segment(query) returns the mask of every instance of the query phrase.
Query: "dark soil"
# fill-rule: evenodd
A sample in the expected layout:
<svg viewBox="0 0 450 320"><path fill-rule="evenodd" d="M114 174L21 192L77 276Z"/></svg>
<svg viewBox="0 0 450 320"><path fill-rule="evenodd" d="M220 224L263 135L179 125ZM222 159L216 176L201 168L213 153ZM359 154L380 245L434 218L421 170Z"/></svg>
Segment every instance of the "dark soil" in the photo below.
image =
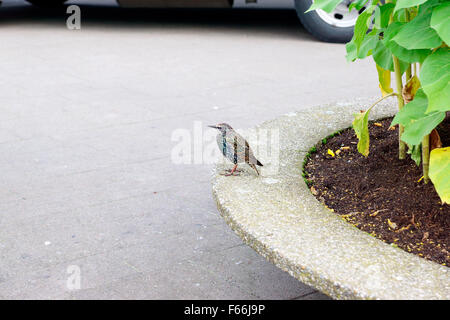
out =
<svg viewBox="0 0 450 320"><path fill-rule="evenodd" d="M370 152L367 158L357 152L357 137L352 129L348 129L316 146L316 152L312 153L304 169L312 193L329 208L353 225L377 238L432 261L449 266L450 262L450 206L442 204L431 182L424 184L421 170L408 155L406 160L398 160L398 127L389 129L392 118L369 124L370 140ZM450 120L448 117L438 128L443 147L450 146ZM335 153L334 157L328 153L328 148Z"/></svg>

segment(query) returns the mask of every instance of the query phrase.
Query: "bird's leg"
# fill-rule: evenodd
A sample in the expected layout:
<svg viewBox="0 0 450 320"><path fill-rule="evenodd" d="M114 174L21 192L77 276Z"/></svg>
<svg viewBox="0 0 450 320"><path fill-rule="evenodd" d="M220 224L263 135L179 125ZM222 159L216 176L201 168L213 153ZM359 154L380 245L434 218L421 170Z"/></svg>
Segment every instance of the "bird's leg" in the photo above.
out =
<svg viewBox="0 0 450 320"><path fill-rule="evenodd" d="M241 170L237 170L237 168L238 164L235 164L235 165L231 171L229 170L225 170L229 172L230 173L224 173L221 175L230 176L234 175L238 175L240 174L235 174L235 172L239 172Z"/></svg>
<svg viewBox="0 0 450 320"><path fill-rule="evenodd" d="M235 164L235 165L231 172L230 173L231 175L236 171L238 164Z"/></svg>
<svg viewBox="0 0 450 320"><path fill-rule="evenodd" d="M237 167L237 164L234 168L233 166L233 169L227 169L224 171L231 173L233 172L238 173L242 172L242 170L240 169L235 168Z"/></svg>

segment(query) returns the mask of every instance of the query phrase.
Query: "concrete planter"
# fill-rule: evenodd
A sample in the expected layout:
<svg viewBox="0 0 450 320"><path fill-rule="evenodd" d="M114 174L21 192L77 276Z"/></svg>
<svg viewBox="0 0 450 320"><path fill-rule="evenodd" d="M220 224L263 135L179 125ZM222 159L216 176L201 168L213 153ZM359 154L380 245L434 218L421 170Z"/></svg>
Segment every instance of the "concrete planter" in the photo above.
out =
<svg viewBox="0 0 450 320"><path fill-rule="evenodd" d="M277 173L268 176L263 170L262 176L258 177L249 170L236 177L225 177L217 174L224 169L223 165L217 165L213 178L213 192L218 208L226 222L248 245L277 266L301 281L316 288L335 299L450 299L450 273L448 268L426 260L385 243L347 223L316 200L301 178L302 163L305 155L309 148L322 138L336 131L350 126L353 118L353 113L367 108L374 99L311 108L261 124L260 129L279 129L280 145L280 165ZM387 102L382 102L373 109L371 118L376 119L394 114L396 108L393 99Z"/></svg>

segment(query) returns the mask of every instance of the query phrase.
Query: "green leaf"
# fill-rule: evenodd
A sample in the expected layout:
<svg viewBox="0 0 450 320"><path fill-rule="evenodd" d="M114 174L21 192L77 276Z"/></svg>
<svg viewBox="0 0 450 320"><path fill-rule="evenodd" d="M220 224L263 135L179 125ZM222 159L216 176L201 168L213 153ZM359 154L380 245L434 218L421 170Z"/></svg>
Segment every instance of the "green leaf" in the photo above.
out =
<svg viewBox="0 0 450 320"><path fill-rule="evenodd" d="M397 124L401 124L405 126L409 125L412 121L415 121L424 117L427 108L428 102L427 98L425 94L421 88L416 92L413 100L405 105L402 109L398 111L391 123L391 127Z"/></svg>
<svg viewBox="0 0 450 320"><path fill-rule="evenodd" d="M397 113L392 122L391 126L398 124L404 125L404 131L400 139L410 145L419 145L425 135L429 134L445 117L445 112L436 112L428 114L426 113L428 101L426 96L422 89L419 89L416 94L413 100L407 104Z"/></svg>
<svg viewBox="0 0 450 320"><path fill-rule="evenodd" d="M426 12L420 14L412 20L404 25L400 31L393 39L396 42L401 46L407 49L428 49L435 48L441 45L442 41L434 29L433 30L430 26L431 15Z"/></svg>
<svg viewBox="0 0 450 320"><path fill-rule="evenodd" d="M401 9L406 8L413 7L421 4L427 1L428 0L398 0L395 7L394 12L396 12Z"/></svg>
<svg viewBox="0 0 450 320"><path fill-rule="evenodd" d="M354 34L352 39L354 42L356 46L357 51L359 51L359 49L368 30L368 19L371 18L372 12L369 10L365 10L364 12L359 15L356 21L354 29Z"/></svg>
<svg viewBox="0 0 450 320"><path fill-rule="evenodd" d="M433 28L444 42L448 44L450 43L450 2L446 2L438 6L433 9L432 15L430 23L431 28Z"/></svg>
<svg viewBox="0 0 450 320"><path fill-rule="evenodd" d="M363 113L359 113L355 114L355 118L352 124L354 130L359 140L357 146L358 151L363 155L367 157L369 153L369 142L370 144L368 125L368 117L370 109Z"/></svg>
<svg viewBox="0 0 450 320"><path fill-rule="evenodd" d="M421 162L421 145L408 145L408 149L407 153L410 154L412 160L415 161L416 165L419 166Z"/></svg>
<svg viewBox="0 0 450 320"><path fill-rule="evenodd" d="M450 110L450 48L441 48L427 57L424 61L420 73L420 80L423 90L428 98L428 108L426 112L428 113L436 111L446 111Z"/></svg>
<svg viewBox="0 0 450 320"><path fill-rule="evenodd" d="M413 145L420 144L424 136L430 134L433 129L440 123L444 120L445 116L445 112L435 112L430 114L425 115L424 117L412 122L408 125L404 125L404 131L401 137L401 140L408 144Z"/></svg>
<svg viewBox="0 0 450 320"><path fill-rule="evenodd" d="M396 42L392 40L400 31L405 24L400 22L392 22L384 32L384 36L383 43L393 54L401 60L407 63L413 63L417 62L422 63L427 56L432 52L428 49L415 49L409 50L401 46Z"/></svg>
<svg viewBox="0 0 450 320"><path fill-rule="evenodd" d="M434 185L437 192L440 197L442 202L445 203L450 204L450 146L445 148L437 148L431 151L430 155L429 176Z"/></svg>
<svg viewBox="0 0 450 320"><path fill-rule="evenodd" d="M338 4L342 2L342 0L315 0L311 6L306 12L306 13L317 9L321 9L329 13L330 13L335 9Z"/></svg>
<svg viewBox="0 0 450 320"><path fill-rule="evenodd" d="M394 71L393 63L392 54L389 49L385 47L384 43L381 41L379 41L374 49L372 54L373 58L377 65L381 67L386 70Z"/></svg>
<svg viewBox="0 0 450 320"><path fill-rule="evenodd" d="M352 62L356 60L357 58L357 52L356 45L353 39L345 45L347 54L346 56L346 60L349 62Z"/></svg>
<svg viewBox="0 0 450 320"><path fill-rule="evenodd" d="M376 34L367 34L364 38L358 51L357 52L357 58L359 59L363 59L371 55L377 44L379 40L379 36L378 33L374 33Z"/></svg>
<svg viewBox="0 0 450 320"><path fill-rule="evenodd" d="M396 12L393 14L393 22L401 22L405 23L408 22L408 19L407 19L405 10L401 10Z"/></svg>
<svg viewBox="0 0 450 320"><path fill-rule="evenodd" d="M357 10L361 10L366 4L369 0L355 0L354 2L353 0L349 7L349 11L350 11L355 8Z"/></svg>
<svg viewBox="0 0 450 320"><path fill-rule="evenodd" d="M420 5L419 8L418 13L421 14L428 13L426 14L431 14L434 7L438 6L442 2L448 1L446 0L427 0L427 1Z"/></svg>
<svg viewBox="0 0 450 320"><path fill-rule="evenodd" d="M373 29L369 34L365 34L360 45L359 50L357 47L354 38L346 44L346 49L347 53L346 58L348 62L353 61L357 59L363 59L371 55L379 40L379 30Z"/></svg>
<svg viewBox="0 0 450 320"><path fill-rule="evenodd" d="M394 69L392 56L392 52L384 45L383 41L378 41L376 46L372 53L373 58L376 63L384 69L394 72ZM409 64L399 59L400 61L400 70L402 74L408 68Z"/></svg>
<svg viewBox="0 0 450 320"><path fill-rule="evenodd" d="M392 3L386 3L386 4L379 6L379 10L375 10L375 15L374 26L379 29L385 28L388 26L390 17L394 8L394 4Z"/></svg>

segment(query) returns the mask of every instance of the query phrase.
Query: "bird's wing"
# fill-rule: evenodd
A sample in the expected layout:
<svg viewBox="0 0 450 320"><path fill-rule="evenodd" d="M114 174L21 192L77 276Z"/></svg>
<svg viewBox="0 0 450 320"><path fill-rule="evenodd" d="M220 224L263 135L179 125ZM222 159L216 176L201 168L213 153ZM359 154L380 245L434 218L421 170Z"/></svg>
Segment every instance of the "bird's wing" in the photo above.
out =
<svg viewBox="0 0 450 320"><path fill-rule="evenodd" d="M227 135L227 141L228 145L232 146L232 150L229 151L234 152L232 153L237 155L238 160L247 162L248 163L257 163L257 161L249 144L239 133L235 132L234 132Z"/></svg>

